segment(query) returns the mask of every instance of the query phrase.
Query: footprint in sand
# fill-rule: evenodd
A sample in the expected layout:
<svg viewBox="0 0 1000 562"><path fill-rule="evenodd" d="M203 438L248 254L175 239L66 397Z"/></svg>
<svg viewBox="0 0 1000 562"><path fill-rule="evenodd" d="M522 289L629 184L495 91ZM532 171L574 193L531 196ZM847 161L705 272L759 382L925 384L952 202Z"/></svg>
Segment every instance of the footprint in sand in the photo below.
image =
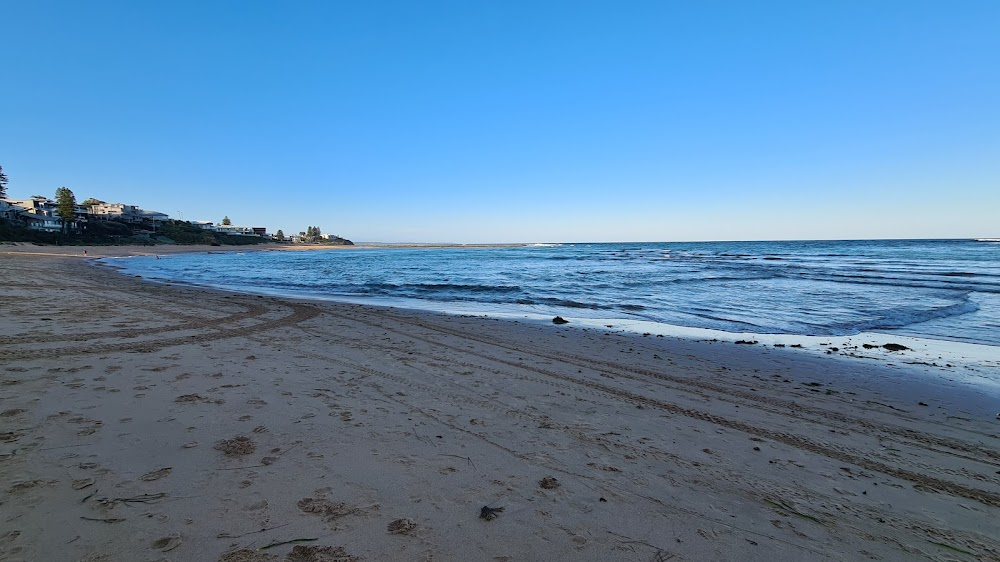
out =
<svg viewBox="0 0 1000 562"><path fill-rule="evenodd" d="M343 547L317 546L312 546L296 545L285 557L285 562L359 562L361 558L353 556L347 553Z"/></svg>
<svg viewBox="0 0 1000 562"><path fill-rule="evenodd" d="M252 549L246 548L227 552L220 557L218 562L276 562L279 560L277 556L272 555Z"/></svg>
<svg viewBox="0 0 1000 562"><path fill-rule="evenodd" d="M267 500L261 500L261 501L245 506L244 509L246 511L259 511L266 510L269 504Z"/></svg>
<svg viewBox="0 0 1000 562"><path fill-rule="evenodd" d="M153 549L165 552L172 550L182 544L182 540L179 534L173 534L159 539L153 542L151 546Z"/></svg>
<svg viewBox="0 0 1000 562"><path fill-rule="evenodd" d="M0 435L0 442L5 443L9 443L17 441L23 434L18 433L14 432L2 432Z"/></svg>
<svg viewBox="0 0 1000 562"><path fill-rule="evenodd" d="M97 481L93 478L85 478L72 481L72 488L75 490L80 490L88 487L93 485Z"/></svg>
<svg viewBox="0 0 1000 562"><path fill-rule="evenodd" d="M243 456L251 454L256 450L256 444L248 437L239 435L231 439L219 441L213 448L222 452L227 456Z"/></svg>
<svg viewBox="0 0 1000 562"><path fill-rule="evenodd" d="M33 480L28 480L24 481L15 481L7 490L7 494L14 494L38 487L54 483L57 481Z"/></svg>
<svg viewBox="0 0 1000 562"><path fill-rule="evenodd" d="M364 509L348 505L342 502L333 502L324 498L315 498L307 497L298 501L297 505L302 512L320 515L326 522L332 522L343 517L350 515L365 515ZM376 505L373 509L377 509Z"/></svg>
<svg viewBox="0 0 1000 562"><path fill-rule="evenodd" d="M172 467L166 467L153 471L152 471L138 478L143 481L154 481L169 475L172 470Z"/></svg>

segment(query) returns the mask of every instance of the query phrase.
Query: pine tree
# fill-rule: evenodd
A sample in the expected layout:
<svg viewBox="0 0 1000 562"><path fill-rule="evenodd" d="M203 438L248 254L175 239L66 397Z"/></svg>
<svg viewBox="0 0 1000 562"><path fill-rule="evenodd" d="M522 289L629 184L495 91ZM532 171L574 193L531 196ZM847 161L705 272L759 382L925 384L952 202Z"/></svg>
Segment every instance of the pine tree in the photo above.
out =
<svg viewBox="0 0 1000 562"><path fill-rule="evenodd" d="M280 228L276 233L275 235L276 239L280 241L284 241L284 234L283 232Z"/></svg>
<svg viewBox="0 0 1000 562"><path fill-rule="evenodd" d="M74 222L76 217L75 209L76 207L76 201L73 193L69 188L61 187L56 190L55 197L56 195L57 214L62 220L62 231L65 233L70 224Z"/></svg>
<svg viewBox="0 0 1000 562"><path fill-rule="evenodd" d="M3 171L2 166L0 166L0 199L6 198L6 187L8 183L8 178Z"/></svg>
<svg viewBox="0 0 1000 562"><path fill-rule="evenodd" d="M222 221L221 224L226 226L231 225L231 221L229 217L227 216L225 216Z"/></svg>

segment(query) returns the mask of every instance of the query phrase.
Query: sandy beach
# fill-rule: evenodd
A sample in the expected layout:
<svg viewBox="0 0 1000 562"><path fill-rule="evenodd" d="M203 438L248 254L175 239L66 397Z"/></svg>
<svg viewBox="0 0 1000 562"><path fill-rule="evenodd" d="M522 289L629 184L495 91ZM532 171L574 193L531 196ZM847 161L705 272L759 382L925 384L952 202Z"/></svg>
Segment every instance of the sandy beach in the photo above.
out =
<svg viewBox="0 0 1000 562"><path fill-rule="evenodd" d="M82 248L17 247L0 250L0 560L290 562L368 560L474 561L859 560L1000 560L1000 426L998 397L970 389L922 382L903 366L851 361L759 346L626 334L598 329L237 294L178 284L150 283L82 258ZM157 248L89 248L89 256L165 252Z"/></svg>

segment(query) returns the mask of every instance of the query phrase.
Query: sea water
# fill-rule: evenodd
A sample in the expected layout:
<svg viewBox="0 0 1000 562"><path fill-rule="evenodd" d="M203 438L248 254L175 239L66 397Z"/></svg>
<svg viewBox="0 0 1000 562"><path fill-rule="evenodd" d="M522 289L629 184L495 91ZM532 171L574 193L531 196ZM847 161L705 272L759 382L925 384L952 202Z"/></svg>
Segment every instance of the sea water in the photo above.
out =
<svg viewBox="0 0 1000 562"><path fill-rule="evenodd" d="M742 333L842 336L871 331L1000 347L1000 244L970 240L881 240L851 241L541 244L508 247L362 248L337 251L198 253L118 260L131 273L157 279L182 281L230 289L467 313L557 315L579 318L637 320L659 324Z"/></svg>

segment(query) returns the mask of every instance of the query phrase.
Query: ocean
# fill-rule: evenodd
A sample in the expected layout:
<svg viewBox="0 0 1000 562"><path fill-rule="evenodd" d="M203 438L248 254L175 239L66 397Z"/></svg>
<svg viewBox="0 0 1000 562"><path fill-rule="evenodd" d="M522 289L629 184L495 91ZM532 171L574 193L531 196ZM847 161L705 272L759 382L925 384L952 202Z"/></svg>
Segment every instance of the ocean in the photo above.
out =
<svg viewBox="0 0 1000 562"><path fill-rule="evenodd" d="M297 252L197 253L115 260L130 273L148 278L186 282L243 291L434 310L453 313L607 320L639 320L643 326L688 327L735 333L841 336L872 332L1000 347L1000 243L969 240L877 240L873 241L809 241L741 242L539 244L509 247L371 248Z"/></svg>

